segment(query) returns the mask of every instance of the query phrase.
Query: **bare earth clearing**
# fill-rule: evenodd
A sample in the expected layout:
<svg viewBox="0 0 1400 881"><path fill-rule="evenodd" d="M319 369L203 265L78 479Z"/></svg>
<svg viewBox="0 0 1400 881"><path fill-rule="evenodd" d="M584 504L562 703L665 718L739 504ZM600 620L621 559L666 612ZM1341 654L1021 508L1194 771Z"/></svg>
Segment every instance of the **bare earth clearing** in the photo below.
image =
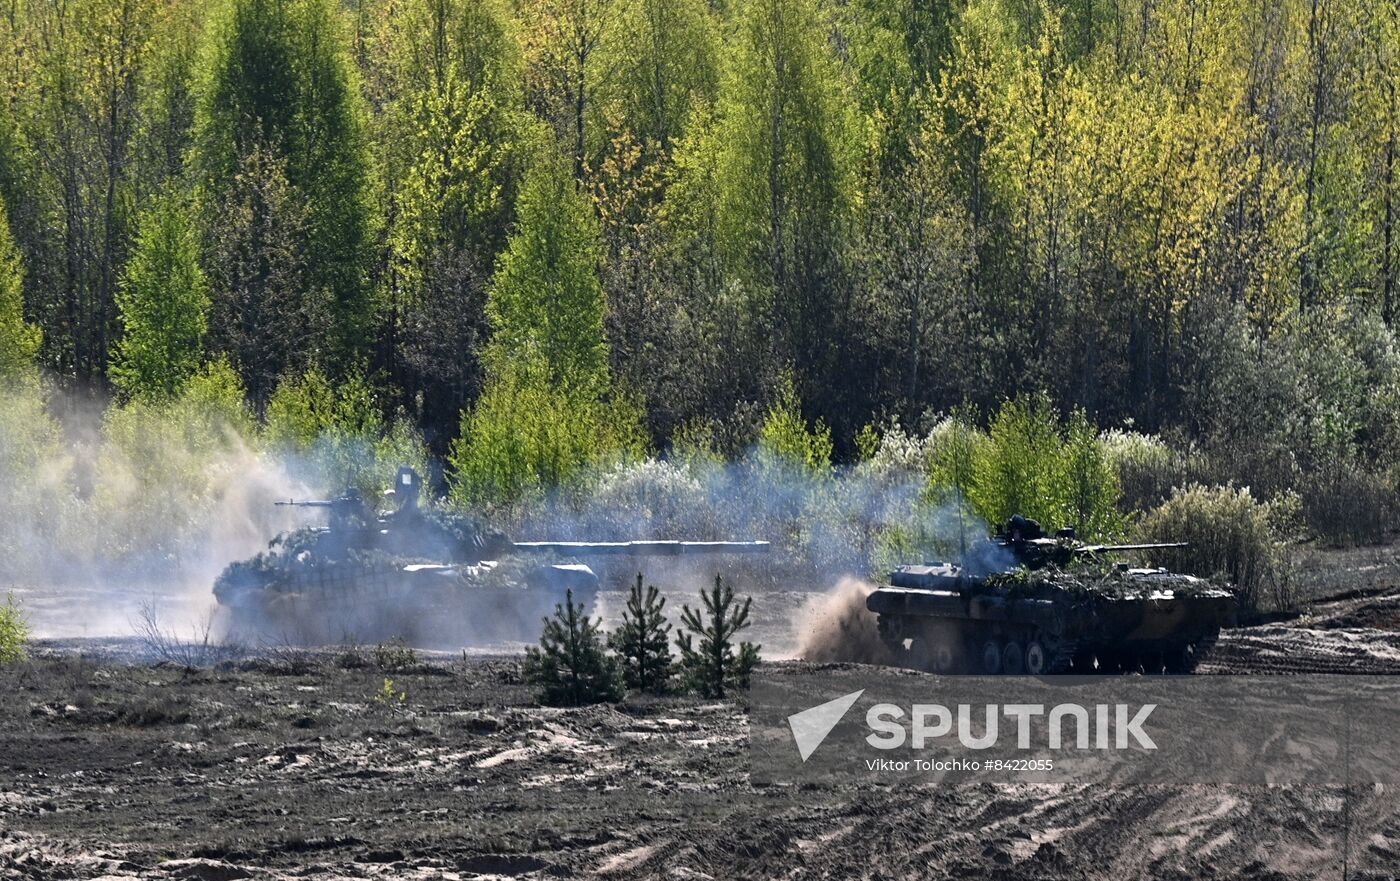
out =
<svg viewBox="0 0 1400 881"><path fill-rule="evenodd" d="M1116 788L977 784L914 788L754 787L749 781L744 707L685 698L633 699L617 707L559 710L535 707L515 656L426 656L414 670L386 671L373 666L372 652L282 651L194 672L130 661L140 646L129 640L43 643L28 664L0 672L0 878L436 878L660 877L1003 878L1342 878L1344 854L1351 878L1400 878L1400 794L1355 787L1348 802L1341 788L1157 787ZM1349 672L1400 673L1400 591L1372 584L1346 598L1319 603L1298 621L1228 632L1202 673ZM845 677L860 688L861 666L782 661L767 667L775 675ZM375 700L387 676L404 700Z"/></svg>

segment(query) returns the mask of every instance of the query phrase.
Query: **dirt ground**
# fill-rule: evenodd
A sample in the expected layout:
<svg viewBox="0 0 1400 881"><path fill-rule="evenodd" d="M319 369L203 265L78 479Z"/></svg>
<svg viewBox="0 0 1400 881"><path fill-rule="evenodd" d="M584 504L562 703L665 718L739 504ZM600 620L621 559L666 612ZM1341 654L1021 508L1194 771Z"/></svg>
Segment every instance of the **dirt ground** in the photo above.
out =
<svg viewBox="0 0 1400 881"><path fill-rule="evenodd" d="M747 716L742 704L685 698L633 698L620 705L568 710L540 708L520 678L519 655L422 654L407 670L380 667L373 650L262 650L195 671L151 663L135 639L41 642L28 663L0 671L0 878L46 879L429 878L994 878L999 879L1400 878L1400 795L1382 789L976 784L953 786L754 786L747 772ZM1204 673L1400 672L1400 588L1369 582L1361 588L1310 606L1299 620L1226 632L1199 672ZM788 660L766 664L771 675L862 678L861 666ZM762 614L775 630L804 599L788 597Z"/></svg>

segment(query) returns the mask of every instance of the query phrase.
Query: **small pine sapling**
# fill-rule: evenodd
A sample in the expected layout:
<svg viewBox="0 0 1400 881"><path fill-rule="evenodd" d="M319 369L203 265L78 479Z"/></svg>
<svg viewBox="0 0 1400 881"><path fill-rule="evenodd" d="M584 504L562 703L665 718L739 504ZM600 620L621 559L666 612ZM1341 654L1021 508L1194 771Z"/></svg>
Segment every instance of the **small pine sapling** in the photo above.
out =
<svg viewBox="0 0 1400 881"><path fill-rule="evenodd" d="M655 586L648 586L643 591L643 577L639 572L635 585L631 588L621 624L609 637L609 644L619 657L625 683L630 688L658 694L665 692L675 663L669 647L669 633L672 626L665 620L664 609L666 601Z"/></svg>
<svg viewBox="0 0 1400 881"><path fill-rule="evenodd" d="M527 681L541 688L540 698L543 703L556 706L575 706L621 700L623 689L616 661L606 653L600 633L601 618L593 622L587 617L581 604L575 604L570 590L564 604L556 605L553 617L545 619L539 646L527 649L524 670Z"/></svg>
<svg viewBox="0 0 1400 881"><path fill-rule="evenodd" d="M745 598L742 604L736 605L733 588L717 576L713 589L701 591L703 610L682 606L682 625L684 629L675 642L681 653L681 666L687 686L708 698L723 698L728 691L749 688L751 674L759 660L759 646L746 642L740 643L735 654L734 636L751 624L748 619L752 598Z"/></svg>

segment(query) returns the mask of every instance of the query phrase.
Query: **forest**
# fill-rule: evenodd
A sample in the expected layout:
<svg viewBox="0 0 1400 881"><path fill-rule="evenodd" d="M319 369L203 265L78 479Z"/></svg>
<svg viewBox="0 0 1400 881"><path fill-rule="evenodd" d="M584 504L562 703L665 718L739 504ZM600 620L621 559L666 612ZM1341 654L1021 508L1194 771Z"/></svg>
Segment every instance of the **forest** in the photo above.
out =
<svg viewBox="0 0 1400 881"><path fill-rule="evenodd" d="M1388 535L1400 472L1400 240L1400 5L1359 0L98 0L8 0L0 14L0 466L99 499L116 451L148 482L236 436L261 449L290 450L319 463L321 479L388 480L351 460L432 462L440 490L460 505L495 511L592 481L620 463L740 461L767 450L814 474L904 457L991 520L1015 504L1109 535L1192 488L1234 505L1242 488L1270 523L1343 543ZM81 412L100 412L101 455L44 469ZM160 446L174 433L185 460Z"/></svg>

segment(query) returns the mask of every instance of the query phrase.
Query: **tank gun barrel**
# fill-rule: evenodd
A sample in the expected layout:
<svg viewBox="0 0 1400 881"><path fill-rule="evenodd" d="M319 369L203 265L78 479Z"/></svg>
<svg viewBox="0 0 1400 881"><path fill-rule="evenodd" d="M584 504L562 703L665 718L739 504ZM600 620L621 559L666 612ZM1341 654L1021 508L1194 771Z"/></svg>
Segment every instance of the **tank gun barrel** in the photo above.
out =
<svg viewBox="0 0 1400 881"><path fill-rule="evenodd" d="M695 541L673 540L637 540L609 542L568 541L536 541L514 542L512 547L518 551L550 553L565 556L673 556L697 554L761 554L770 552L771 546L769 541Z"/></svg>
<svg viewBox="0 0 1400 881"><path fill-rule="evenodd" d="M277 506L307 507L310 508L330 508L336 505L336 500L301 500L290 499L286 500L278 500L273 503Z"/></svg>
<svg viewBox="0 0 1400 881"><path fill-rule="evenodd" d="M1126 552L1163 549L1175 549L1189 547L1189 542L1174 542L1172 543L1149 543L1102 545L1087 545L1073 549L1076 554L1090 554L1104 552L1110 553L1117 552Z"/></svg>

